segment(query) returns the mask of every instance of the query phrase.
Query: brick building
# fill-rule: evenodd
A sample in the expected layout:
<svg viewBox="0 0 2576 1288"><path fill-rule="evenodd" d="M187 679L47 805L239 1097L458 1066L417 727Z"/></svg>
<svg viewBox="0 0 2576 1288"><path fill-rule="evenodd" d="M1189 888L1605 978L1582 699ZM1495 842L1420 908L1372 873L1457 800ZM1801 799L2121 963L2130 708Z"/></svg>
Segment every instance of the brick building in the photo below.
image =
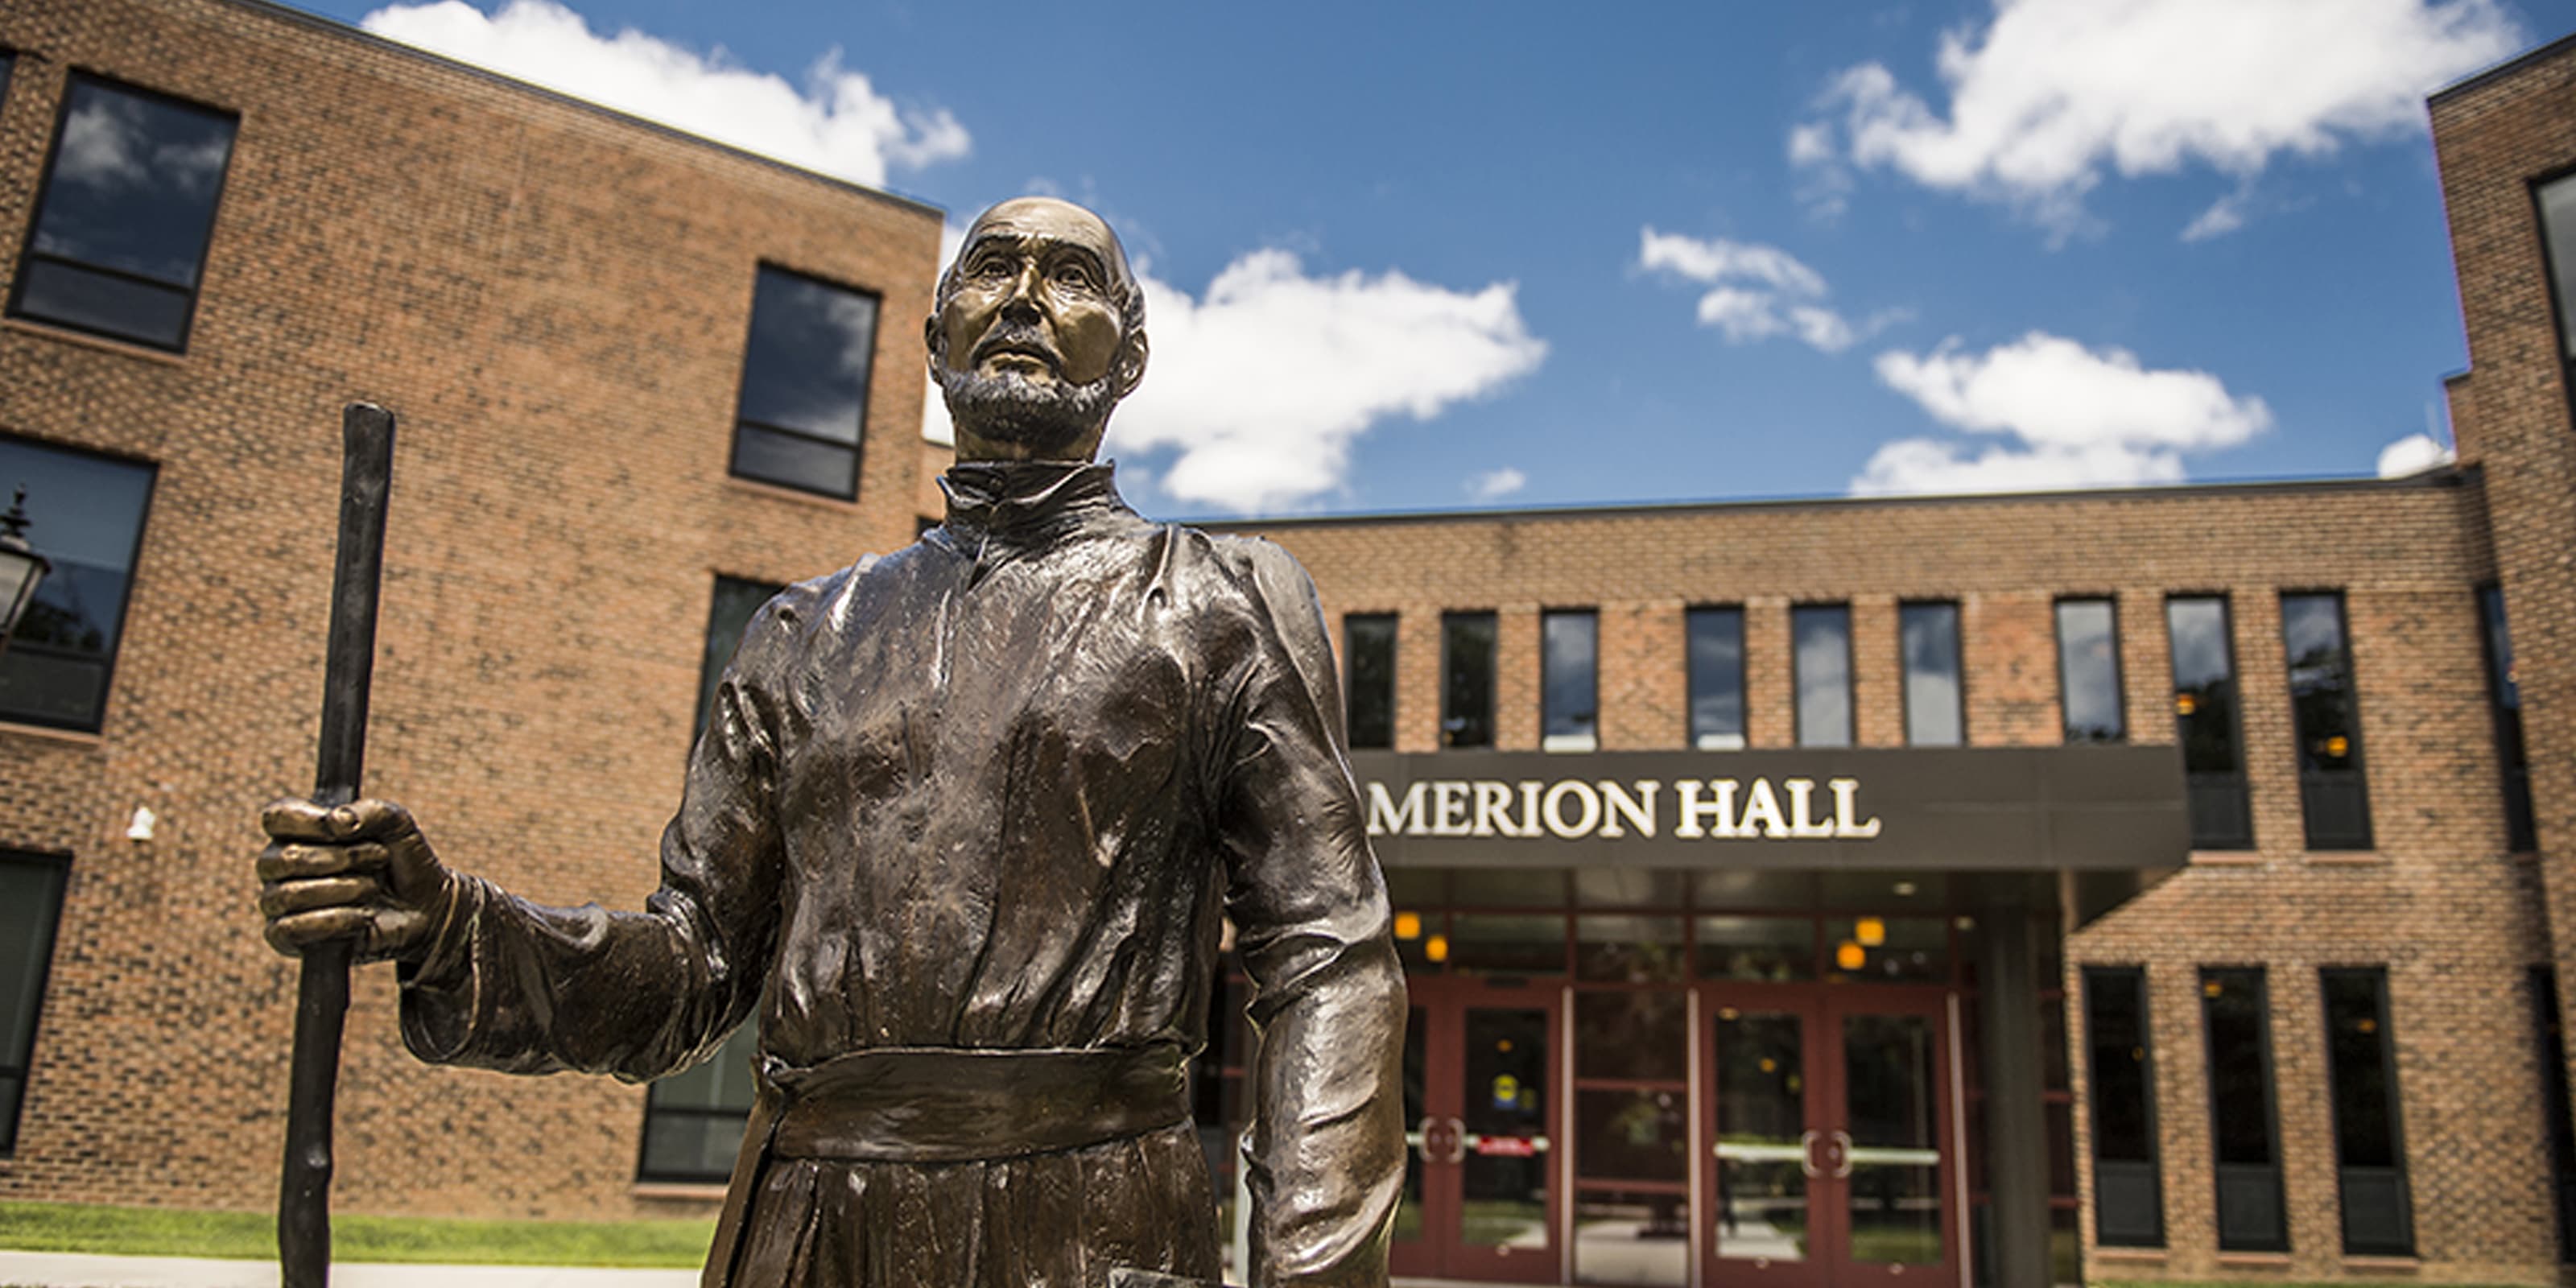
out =
<svg viewBox="0 0 2576 1288"><path fill-rule="evenodd" d="M2561 1023L2576 914L2576 451L2561 299L2576 281L2576 46L2562 42L2442 93L2432 106L2474 369L2450 382L2460 463L2416 477L1979 498L1723 504L1254 522L1313 572L1342 651L1352 737L1415 989L1407 1067L1416 1149L1397 1265L1418 1277L1651 1284L2038 1283L2067 1278L2554 1283L2567 1256L2575 1152ZM939 504L915 431L939 213L661 130L247 0L30 0L0 14L1 485L21 475L57 580L0 668L0 1196L251 1208L272 1193L293 974L258 942L246 875L255 802L306 785L320 672L337 405L368 396L403 414L368 787L411 803L449 856L541 901L639 903L707 673L766 589L906 542ZM399 1050L386 971L360 977L342 1090L340 1203L357 1210L566 1217L702 1211L740 1130L745 1048L650 1088L424 1069ZM1240 1117L1244 1034L1229 1023L1200 1080L1212 1147Z"/></svg>

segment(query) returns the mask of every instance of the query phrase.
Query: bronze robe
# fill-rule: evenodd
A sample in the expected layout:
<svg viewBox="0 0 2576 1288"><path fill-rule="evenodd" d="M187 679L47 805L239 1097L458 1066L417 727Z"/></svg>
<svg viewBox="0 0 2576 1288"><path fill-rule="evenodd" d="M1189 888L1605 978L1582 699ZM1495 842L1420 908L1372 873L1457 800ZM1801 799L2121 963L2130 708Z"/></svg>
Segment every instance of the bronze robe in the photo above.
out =
<svg viewBox="0 0 2576 1288"><path fill-rule="evenodd" d="M1380 1285L1404 1161L1398 1062L1406 1010L1384 893L1345 756L1332 655L1310 581L1279 547L1142 520L1118 498L1107 466L969 463L950 473L948 522L899 553L790 588L747 628L690 765L683 802L661 843L662 883L642 914L536 907L476 880L427 961L404 974L403 1033L422 1059L528 1073L573 1069L645 1081L700 1060L758 1006L763 1088L705 1281L737 1288L789 1285L1102 1285L1117 1264L1215 1277L1214 1199L1188 1122L1088 1147L985 1161L933 1162L778 1157L768 1143L780 1076L854 1052L889 1048L1202 1050L1223 915L1235 921L1258 1040L1256 1120L1247 1140L1256 1285Z"/></svg>

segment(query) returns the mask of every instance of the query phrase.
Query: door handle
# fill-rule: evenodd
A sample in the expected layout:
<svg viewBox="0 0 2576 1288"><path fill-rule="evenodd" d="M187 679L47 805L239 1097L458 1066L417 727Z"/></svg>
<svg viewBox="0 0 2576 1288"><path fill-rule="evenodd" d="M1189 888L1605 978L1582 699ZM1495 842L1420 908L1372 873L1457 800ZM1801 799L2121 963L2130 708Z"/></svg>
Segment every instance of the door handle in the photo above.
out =
<svg viewBox="0 0 2576 1288"><path fill-rule="evenodd" d="M1434 1154L1432 1134L1440 1120L1435 1116L1426 1115L1417 1126L1415 1133L1415 1147L1425 1163L1438 1161Z"/></svg>
<svg viewBox="0 0 2576 1288"><path fill-rule="evenodd" d="M1819 1137L1819 1133L1811 1129L1801 1133L1800 1141L1800 1163L1803 1174L1810 1180L1820 1178L1824 1173L1815 1161L1814 1147Z"/></svg>
<svg viewBox="0 0 2576 1288"><path fill-rule="evenodd" d="M1466 1135L1462 1120L1454 1116L1446 1119L1451 1134L1452 1146L1447 1162L1454 1164L1462 1162L1466 1152Z"/></svg>
<svg viewBox="0 0 2576 1288"><path fill-rule="evenodd" d="M1847 1178L1855 1168L1856 1161L1853 1155L1853 1140L1846 1131L1836 1130L1832 1135L1836 1156L1836 1164L1832 1174L1835 1179Z"/></svg>

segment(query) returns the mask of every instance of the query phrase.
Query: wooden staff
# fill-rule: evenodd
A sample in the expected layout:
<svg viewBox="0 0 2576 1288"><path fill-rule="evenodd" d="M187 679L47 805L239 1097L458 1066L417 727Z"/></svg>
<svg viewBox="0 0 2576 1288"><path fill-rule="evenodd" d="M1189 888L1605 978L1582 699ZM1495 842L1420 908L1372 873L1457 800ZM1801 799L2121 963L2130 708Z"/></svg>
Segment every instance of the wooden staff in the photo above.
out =
<svg viewBox="0 0 2576 1288"><path fill-rule="evenodd" d="M314 801L327 808L356 800L361 782L395 423L393 413L372 404L354 403L344 407L339 524ZM333 1174L332 1136L336 1086L354 943L341 938L312 946L303 955L300 973L278 1225L282 1288L326 1288L331 1250L327 1191Z"/></svg>

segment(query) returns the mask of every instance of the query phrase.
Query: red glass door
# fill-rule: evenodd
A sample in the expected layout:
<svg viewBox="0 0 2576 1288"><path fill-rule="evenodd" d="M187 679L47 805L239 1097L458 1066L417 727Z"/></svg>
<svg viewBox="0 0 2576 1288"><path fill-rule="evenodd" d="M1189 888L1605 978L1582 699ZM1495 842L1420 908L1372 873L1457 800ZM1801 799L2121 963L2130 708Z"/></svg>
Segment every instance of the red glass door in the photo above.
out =
<svg viewBox="0 0 2576 1288"><path fill-rule="evenodd" d="M1392 1259L1397 1274L1510 1282L1554 1282L1559 1275L1557 1157L1561 1097L1556 1086L1560 993L1555 987L1491 986L1475 980L1415 980L1405 1059L1405 1087L1410 1155Z"/></svg>

